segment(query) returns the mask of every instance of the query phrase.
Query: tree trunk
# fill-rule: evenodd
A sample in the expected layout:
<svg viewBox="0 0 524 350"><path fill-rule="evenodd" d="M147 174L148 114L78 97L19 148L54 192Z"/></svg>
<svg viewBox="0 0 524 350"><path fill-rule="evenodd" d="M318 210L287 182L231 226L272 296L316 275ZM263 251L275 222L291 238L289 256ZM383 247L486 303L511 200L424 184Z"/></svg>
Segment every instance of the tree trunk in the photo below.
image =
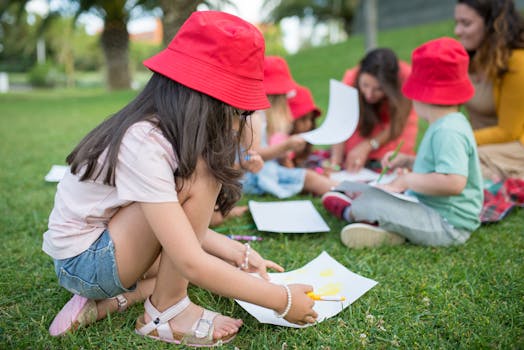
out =
<svg viewBox="0 0 524 350"><path fill-rule="evenodd" d="M205 2L202 0L179 0L175 1L171 0L160 0L160 6L163 12L162 22L163 26L163 41L166 46L168 45L190 14L196 10L199 4Z"/></svg>
<svg viewBox="0 0 524 350"><path fill-rule="evenodd" d="M131 86L131 80L129 68L129 33L128 33L125 21L119 20L110 20L106 19L101 37L101 42L104 54L106 65L106 77L108 86L110 90L116 90L129 89Z"/></svg>

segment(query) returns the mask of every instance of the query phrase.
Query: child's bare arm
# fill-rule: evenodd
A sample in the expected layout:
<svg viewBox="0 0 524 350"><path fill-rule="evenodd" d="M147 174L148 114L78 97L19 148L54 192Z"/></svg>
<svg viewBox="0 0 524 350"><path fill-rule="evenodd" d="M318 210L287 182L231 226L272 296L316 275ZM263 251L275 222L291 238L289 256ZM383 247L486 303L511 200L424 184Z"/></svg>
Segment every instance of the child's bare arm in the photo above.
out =
<svg viewBox="0 0 524 350"><path fill-rule="evenodd" d="M261 156L263 160L269 160L278 158L286 155L286 152L291 151L299 151L306 145L306 141L299 135L292 135L284 142L270 146L262 147L262 142L263 126L259 116L255 113L251 118L252 135L244 144L248 146L250 145L250 149L254 150Z"/></svg>
<svg viewBox="0 0 524 350"><path fill-rule="evenodd" d="M342 162L344 157L344 142L338 144L336 144L331 147L331 155L330 162L335 165L342 166Z"/></svg>
<svg viewBox="0 0 524 350"><path fill-rule="evenodd" d="M422 194L440 196L451 196L460 194L465 187L467 180L466 176L454 174L431 173L425 174L409 173L398 176L395 180L389 184L381 186L383 188L395 192L403 192L408 189L409 189Z"/></svg>
<svg viewBox="0 0 524 350"><path fill-rule="evenodd" d="M299 135L292 135L285 141L281 143L273 145L268 146L263 148L259 146L259 148L255 150L261 155L264 160L269 160L284 157L288 151L299 151L303 149L306 145L306 141Z"/></svg>
<svg viewBox="0 0 524 350"><path fill-rule="evenodd" d="M247 249L245 245L237 241L231 239L210 229L209 229L204 241L202 243L204 250L210 254L229 262L234 266L239 267L245 262L246 249ZM249 265L246 271L252 272L256 272L264 278L268 280L267 269L269 268L280 272L284 272L284 268L276 263L270 260L263 259L256 250L251 247L250 248L248 263Z"/></svg>
<svg viewBox="0 0 524 350"><path fill-rule="evenodd" d="M148 224L158 240L162 248L162 253L172 263L174 268L185 278L192 283L217 294L242 300L275 310L281 314L286 308L288 296L285 288L243 272L213 255L206 253L202 247L192 226L181 205L176 202L165 202L161 203L139 203ZM318 315L313 309L314 301L306 295L312 291L312 286L300 284L293 284L288 286L292 296L291 308L285 319L293 323L303 324L314 322ZM196 229L202 229L202 225L198 224Z"/></svg>

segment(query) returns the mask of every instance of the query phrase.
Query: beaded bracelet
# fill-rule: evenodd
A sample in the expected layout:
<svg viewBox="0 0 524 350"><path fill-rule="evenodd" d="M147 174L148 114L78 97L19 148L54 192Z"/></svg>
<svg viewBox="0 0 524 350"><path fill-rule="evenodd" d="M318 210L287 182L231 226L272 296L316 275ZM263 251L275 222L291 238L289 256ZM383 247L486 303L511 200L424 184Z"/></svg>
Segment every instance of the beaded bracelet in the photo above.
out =
<svg viewBox="0 0 524 350"><path fill-rule="evenodd" d="M246 248L244 260L240 267L241 269L246 270L249 268L249 257L251 249L251 248L249 243L244 243L244 245Z"/></svg>
<svg viewBox="0 0 524 350"><path fill-rule="evenodd" d="M284 318L289 312L291 308L292 304L292 297L291 292L289 288L286 284L281 285L285 288L287 295L287 304L285 310L284 309L283 313L279 314L276 312L275 311L275 316L278 318Z"/></svg>

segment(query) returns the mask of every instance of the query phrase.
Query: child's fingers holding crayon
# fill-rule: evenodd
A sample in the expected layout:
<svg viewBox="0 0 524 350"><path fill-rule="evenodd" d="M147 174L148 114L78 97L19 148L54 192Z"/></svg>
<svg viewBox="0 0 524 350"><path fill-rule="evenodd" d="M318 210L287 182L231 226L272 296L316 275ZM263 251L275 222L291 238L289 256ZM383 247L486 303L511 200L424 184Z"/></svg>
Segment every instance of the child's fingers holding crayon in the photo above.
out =
<svg viewBox="0 0 524 350"><path fill-rule="evenodd" d="M300 284L292 284L288 286L291 293L291 307L288 313L285 318L288 321L296 324L303 325L315 322L318 316L317 312L313 308L314 302L307 294L308 292L312 292L314 288L310 285Z"/></svg>
<svg viewBox="0 0 524 350"><path fill-rule="evenodd" d="M391 158L394 152L395 151L388 151L383 157L381 160L381 164L382 168L392 168L394 159L392 162Z"/></svg>

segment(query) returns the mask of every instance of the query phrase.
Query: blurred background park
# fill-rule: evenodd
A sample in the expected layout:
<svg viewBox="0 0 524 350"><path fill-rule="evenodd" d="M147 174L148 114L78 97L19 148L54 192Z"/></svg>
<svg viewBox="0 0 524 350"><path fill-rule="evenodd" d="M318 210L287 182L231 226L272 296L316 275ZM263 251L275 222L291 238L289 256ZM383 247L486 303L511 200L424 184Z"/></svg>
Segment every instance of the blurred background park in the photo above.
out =
<svg viewBox="0 0 524 350"><path fill-rule="evenodd" d="M376 0L361 1L357 0L248 0L174 0L112 0L108 1L66 0L4 0L0 4L0 72L3 72L0 91L61 87L75 88L90 87L103 87L112 90L137 89L148 79L149 73L141 64L143 59L154 54L167 44L190 13L196 10L215 9L236 14L253 23L262 31L266 40L267 54L292 55L310 48L326 46L345 42L352 37L364 34L364 44L353 45L341 56L347 60L347 66L354 63L349 57L360 57L368 49L384 44L377 41L378 31L452 20L455 1L398 0L394 1ZM398 52L402 58L409 59L409 52ZM516 0L517 6L524 9L524 0ZM345 67L339 67L338 78Z"/></svg>

